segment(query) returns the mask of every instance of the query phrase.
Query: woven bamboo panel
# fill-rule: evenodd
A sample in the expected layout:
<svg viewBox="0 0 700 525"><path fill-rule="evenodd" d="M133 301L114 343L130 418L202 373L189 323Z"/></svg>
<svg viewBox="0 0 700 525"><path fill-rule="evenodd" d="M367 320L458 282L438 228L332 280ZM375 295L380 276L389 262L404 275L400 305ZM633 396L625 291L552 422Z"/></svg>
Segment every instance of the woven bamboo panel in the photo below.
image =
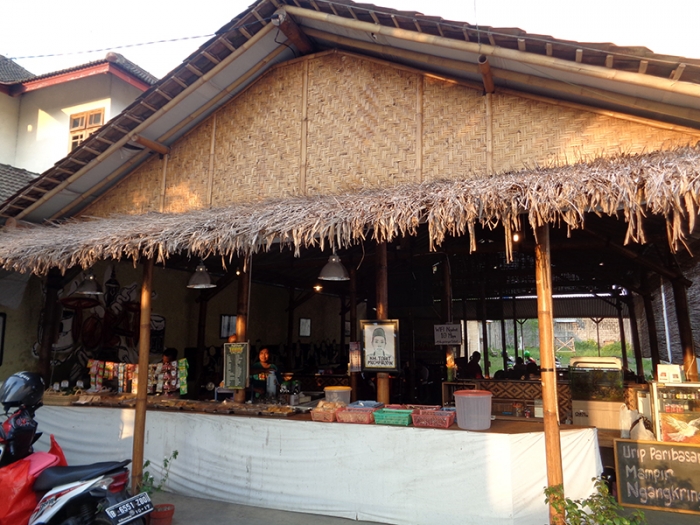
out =
<svg viewBox="0 0 700 525"><path fill-rule="evenodd" d="M478 380L465 382L468 384L475 383L477 389L486 390L492 393L493 398L510 399L522 401L531 401L537 399L542 399L542 384L538 381L509 381ZM572 414L572 404L570 387L568 383L557 382L557 391L558 409L560 421L563 421Z"/></svg>
<svg viewBox="0 0 700 525"><path fill-rule="evenodd" d="M211 117L172 146L167 168L164 212L182 212L208 206L209 168L212 128L212 119Z"/></svg>
<svg viewBox="0 0 700 525"><path fill-rule="evenodd" d="M141 214L151 211L158 211L160 204L160 195L162 175L162 162L157 155L153 155L145 163L119 183L103 196L84 210L80 215L98 217L106 217L116 214Z"/></svg>
<svg viewBox="0 0 700 525"><path fill-rule="evenodd" d="M417 83L421 78L416 74L394 69L355 57L334 54L321 57L309 63L308 144L307 191L309 195L338 193L362 187L378 187L416 181Z"/></svg>
<svg viewBox="0 0 700 525"><path fill-rule="evenodd" d="M654 128L646 125L566 107L562 107L515 96L496 93L492 98L493 110L494 171L498 173L522 169L526 167L563 165L621 154L630 154L664 150L697 142L696 138L682 133Z"/></svg>
<svg viewBox="0 0 700 525"><path fill-rule="evenodd" d="M476 176L483 176L486 172L486 133L485 98L475 90L452 83L426 77L424 90L423 129L423 180L469 178Z"/></svg>
<svg viewBox="0 0 700 525"><path fill-rule="evenodd" d="M215 207L238 201L260 200L271 197L283 197L298 194L300 154L302 82L303 63L296 63L270 72L234 101L218 112L217 119L215 169L215 182L212 203Z"/></svg>

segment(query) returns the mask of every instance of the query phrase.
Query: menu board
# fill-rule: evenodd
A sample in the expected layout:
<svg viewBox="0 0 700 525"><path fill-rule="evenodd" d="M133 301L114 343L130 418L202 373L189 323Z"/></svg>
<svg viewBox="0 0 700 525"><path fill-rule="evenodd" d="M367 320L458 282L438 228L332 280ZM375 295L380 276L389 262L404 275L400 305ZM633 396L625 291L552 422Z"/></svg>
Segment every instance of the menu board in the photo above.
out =
<svg viewBox="0 0 700 525"><path fill-rule="evenodd" d="M678 443L638 441L615 439L615 463L618 499L621 505L678 512L700 514L700 446Z"/></svg>
<svg viewBox="0 0 700 525"><path fill-rule="evenodd" d="M246 389L249 374L248 343L245 343L228 343L224 344L224 388L231 389Z"/></svg>

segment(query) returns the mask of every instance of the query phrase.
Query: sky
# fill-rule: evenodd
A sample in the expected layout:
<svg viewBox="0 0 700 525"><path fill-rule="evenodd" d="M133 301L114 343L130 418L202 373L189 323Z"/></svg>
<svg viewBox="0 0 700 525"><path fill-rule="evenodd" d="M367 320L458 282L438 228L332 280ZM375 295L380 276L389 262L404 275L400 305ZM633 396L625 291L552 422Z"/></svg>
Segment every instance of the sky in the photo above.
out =
<svg viewBox="0 0 700 525"><path fill-rule="evenodd" d="M101 59L112 49L157 77L161 77L177 66L221 27L252 4L254 0L122 0L115 2L100 0L25 0L2 2L3 27L0 33L0 54L13 59L33 74L43 74ZM588 0L584 2L569 0L369 0L377 5L476 24L497 27L517 27L529 33L582 42L610 42L623 46L645 46L656 53L700 59L700 38L697 27L700 16L700 0ZM33 58L41 55L56 55L43 58Z"/></svg>

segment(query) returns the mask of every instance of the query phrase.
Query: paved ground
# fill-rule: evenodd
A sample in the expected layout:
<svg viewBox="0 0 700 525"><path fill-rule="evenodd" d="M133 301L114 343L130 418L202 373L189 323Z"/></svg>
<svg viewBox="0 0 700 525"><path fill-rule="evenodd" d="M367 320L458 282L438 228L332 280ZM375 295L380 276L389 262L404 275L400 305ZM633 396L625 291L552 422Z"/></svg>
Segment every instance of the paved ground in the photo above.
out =
<svg viewBox="0 0 700 525"><path fill-rule="evenodd" d="M176 509L172 525L226 525L230 524L251 525L338 525L371 524L375 522L358 521L341 518L274 510L201 499L161 492L154 494L153 500L157 503L171 503L175 504ZM648 510L644 512L648 525L700 525L700 516L694 515Z"/></svg>

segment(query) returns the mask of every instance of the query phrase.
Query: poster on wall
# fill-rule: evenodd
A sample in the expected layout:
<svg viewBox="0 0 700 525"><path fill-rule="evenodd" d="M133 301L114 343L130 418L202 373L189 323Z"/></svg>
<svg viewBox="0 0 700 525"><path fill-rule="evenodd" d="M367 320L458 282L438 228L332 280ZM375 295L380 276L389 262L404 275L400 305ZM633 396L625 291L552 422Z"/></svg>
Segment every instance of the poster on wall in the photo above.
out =
<svg viewBox="0 0 700 525"><path fill-rule="evenodd" d="M398 351L398 320L365 320L360 322L363 336L363 346L364 352L363 369L369 371L385 372L398 371L399 354Z"/></svg>
<svg viewBox="0 0 700 525"><path fill-rule="evenodd" d="M224 388L229 389L246 389L249 373L248 342L245 343L228 343L224 344Z"/></svg>

